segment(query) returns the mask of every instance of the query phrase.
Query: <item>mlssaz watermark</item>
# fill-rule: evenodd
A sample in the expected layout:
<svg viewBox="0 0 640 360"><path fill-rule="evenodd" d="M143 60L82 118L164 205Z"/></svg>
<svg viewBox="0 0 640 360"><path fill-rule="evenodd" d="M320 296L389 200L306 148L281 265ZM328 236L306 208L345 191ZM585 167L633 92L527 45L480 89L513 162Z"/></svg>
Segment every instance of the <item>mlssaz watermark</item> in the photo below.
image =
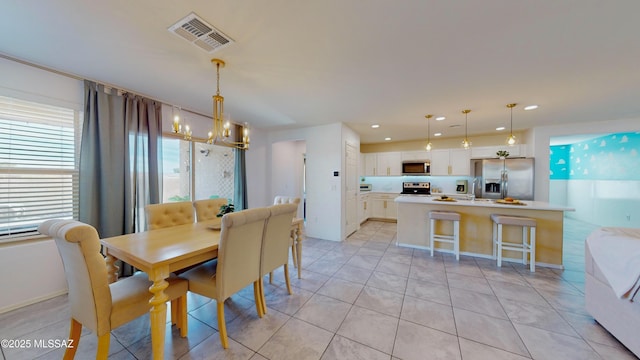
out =
<svg viewBox="0 0 640 360"><path fill-rule="evenodd" d="M0 342L0 347L7 349L19 349L42 348L47 349L70 348L74 348L75 344L73 339L2 339Z"/></svg>

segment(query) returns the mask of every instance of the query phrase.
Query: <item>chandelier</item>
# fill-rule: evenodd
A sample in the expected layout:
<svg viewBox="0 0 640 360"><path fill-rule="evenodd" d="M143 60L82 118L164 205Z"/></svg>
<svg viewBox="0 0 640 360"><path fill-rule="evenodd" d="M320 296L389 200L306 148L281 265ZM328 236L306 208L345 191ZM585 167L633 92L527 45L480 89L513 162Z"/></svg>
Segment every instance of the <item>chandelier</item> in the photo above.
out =
<svg viewBox="0 0 640 360"><path fill-rule="evenodd" d="M468 123L467 116L470 111L471 113L471 110L467 109L466 110L462 110L462 113L465 114L465 136L461 144L464 149L468 149L471 147L471 143L468 139L467 134Z"/></svg>
<svg viewBox="0 0 640 360"><path fill-rule="evenodd" d="M242 125L231 123L228 119L224 121L224 98L220 93L220 76L219 72L220 68L225 66L225 62L220 59L213 59L210 61L216 65L216 93L213 97L213 129L208 132L207 143L225 146L245 150L249 149L250 140L248 123ZM173 131L174 133L183 135L185 140L191 140L192 131L188 125L182 126L179 115L174 116Z"/></svg>
<svg viewBox="0 0 640 360"><path fill-rule="evenodd" d="M429 114L424 117L427 119L428 129L428 137L426 147L425 146L426 151L431 151L432 147L432 144L430 140L430 119L434 116L430 114Z"/></svg>
<svg viewBox="0 0 640 360"><path fill-rule="evenodd" d="M513 108L518 104L514 103L510 103L512 104L507 104L506 107L510 109L511 114L510 119L510 134L508 138L507 139L507 144L510 145L514 145L516 142L516 138L513 134Z"/></svg>

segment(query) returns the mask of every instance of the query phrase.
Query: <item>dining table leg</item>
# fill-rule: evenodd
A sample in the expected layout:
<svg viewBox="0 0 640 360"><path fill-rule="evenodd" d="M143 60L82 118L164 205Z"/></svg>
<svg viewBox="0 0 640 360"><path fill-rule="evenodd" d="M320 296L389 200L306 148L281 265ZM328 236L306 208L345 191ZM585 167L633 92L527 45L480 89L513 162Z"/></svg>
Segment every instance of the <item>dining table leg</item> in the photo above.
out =
<svg viewBox="0 0 640 360"><path fill-rule="evenodd" d="M164 269L158 269L154 272L149 274L149 278L153 283L149 289L153 295L149 302L151 306L150 314L152 349L153 359L164 359L165 329L167 310L166 302L168 301L168 296L164 291L169 285L166 280L169 276L168 268Z"/></svg>
<svg viewBox="0 0 640 360"><path fill-rule="evenodd" d="M117 281L119 268L116 264L117 259L113 256L109 254L107 249L107 253L105 259L106 264L107 268L108 280L109 283L113 283Z"/></svg>

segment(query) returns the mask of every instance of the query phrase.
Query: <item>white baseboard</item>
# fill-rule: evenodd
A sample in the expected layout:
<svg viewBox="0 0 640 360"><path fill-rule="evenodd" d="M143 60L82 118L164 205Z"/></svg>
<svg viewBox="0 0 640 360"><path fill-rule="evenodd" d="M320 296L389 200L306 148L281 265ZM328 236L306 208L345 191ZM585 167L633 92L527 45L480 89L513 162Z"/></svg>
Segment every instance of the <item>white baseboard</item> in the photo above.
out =
<svg viewBox="0 0 640 360"><path fill-rule="evenodd" d="M62 295L69 293L67 289L65 289L48 294L35 298L30 299L24 302L19 303L10 305L0 309L0 314L1 314L20 308L33 304L47 300Z"/></svg>

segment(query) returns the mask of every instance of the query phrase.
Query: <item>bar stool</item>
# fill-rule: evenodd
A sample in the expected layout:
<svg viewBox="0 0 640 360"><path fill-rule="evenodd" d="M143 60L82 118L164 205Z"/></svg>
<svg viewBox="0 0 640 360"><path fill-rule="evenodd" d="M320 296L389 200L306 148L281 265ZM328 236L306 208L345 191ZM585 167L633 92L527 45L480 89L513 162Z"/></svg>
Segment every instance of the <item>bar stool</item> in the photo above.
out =
<svg viewBox="0 0 640 360"><path fill-rule="evenodd" d="M461 216L456 212L434 211L429 211L430 227L430 242L431 256L434 256L434 243L435 241L453 244L453 252L456 256L456 260L459 260L459 224ZM453 235L439 234L435 234L435 228L436 220L445 221L453 221Z"/></svg>
<svg viewBox="0 0 640 360"><path fill-rule="evenodd" d="M518 251L522 252L522 256L523 264L526 265L527 261L527 254L530 254L530 271L535 273L535 242L536 220L532 218L516 216L512 216L497 214L492 214L491 219L493 223L493 255L497 260L497 266L501 268L502 260L502 251L507 250ZM502 231L503 225L518 226L522 227L522 243L503 242L503 233Z"/></svg>

